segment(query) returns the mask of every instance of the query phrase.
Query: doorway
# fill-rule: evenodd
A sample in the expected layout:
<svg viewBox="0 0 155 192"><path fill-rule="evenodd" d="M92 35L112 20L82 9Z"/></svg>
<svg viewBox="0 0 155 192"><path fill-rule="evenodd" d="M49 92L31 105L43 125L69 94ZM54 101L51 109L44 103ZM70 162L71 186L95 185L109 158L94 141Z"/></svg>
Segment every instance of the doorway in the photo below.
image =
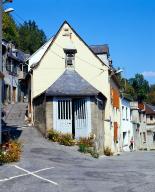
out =
<svg viewBox="0 0 155 192"><path fill-rule="evenodd" d="M68 133L72 134L74 138L87 137L88 137L91 131L91 126L90 107L90 98L86 97L88 98L54 98L53 104L54 116L53 115L54 121L54 129L63 133Z"/></svg>
<svg viewBox="0 0 155 192"><path fill-rule="evenodd" d="M16 101L16 87L13 87L12 100L15 104Z"/></svg>

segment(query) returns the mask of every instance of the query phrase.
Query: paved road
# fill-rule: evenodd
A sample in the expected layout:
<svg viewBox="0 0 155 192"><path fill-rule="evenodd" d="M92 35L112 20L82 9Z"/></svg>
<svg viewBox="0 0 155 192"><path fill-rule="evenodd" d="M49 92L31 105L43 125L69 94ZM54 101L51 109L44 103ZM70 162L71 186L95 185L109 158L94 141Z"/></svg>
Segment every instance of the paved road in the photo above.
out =
<svg viewBox="0 0 155 192"><path fill-rule="evenodd" d="M97 160L79 153L75 148L71 148L52 143L46 140L33 128L18 128L21 133L20 139L24 142L23 155L21 161L15 164L0 166L0 192L76 192L147 192L155 192L155 152L141 152L125 153L120 156L108 157L102 157Z"/></svg>

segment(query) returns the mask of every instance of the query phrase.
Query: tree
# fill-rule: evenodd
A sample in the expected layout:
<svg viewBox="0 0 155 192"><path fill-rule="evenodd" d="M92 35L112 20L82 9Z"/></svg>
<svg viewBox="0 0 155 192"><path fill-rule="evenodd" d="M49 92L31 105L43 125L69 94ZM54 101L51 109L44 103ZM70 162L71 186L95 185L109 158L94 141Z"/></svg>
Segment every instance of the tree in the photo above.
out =
<svg viewBox="0 0 155 192"><path fill-rule="evenodd" d="M151 104L155 105L155 84L150 86L150 91L148 95L147 102Z"/></svg>
<svg viewBox="0 0 155 192"><path fill-rule="evenodd" d="M133 87L131 87L133 86L129 84L128 79L127 79L123 77L122 76L121 74L117 74L117 78L119 82L120 86L120 89L123 94L124 95L128 98L132 100L134 100L134 95L135 97L134 92L135 92Z"/></svg>
<svg viewBox="0 0 155 192"><path fill-rule="evenodd" d="M3 38L7 40L7 41L11 41L13 43L17 46L19 45L19 37L18 28L15 22L11 16L9 14L3 13L2 26Z"/></svg>
<svg viewBox="0 0 155 192"><path fill-rule="evenodd" d="M19 27L19 48L24 51L28 53L32 54L46 42L46 36L43 30L39 29L35 22L36 21L30 21L26 22L26 21L21 25Z"/></svg>
<svg viewBox="0 0 155 192"><path fill-rule="evenodd" d="M145 80L143 75L141 74L136 74L134 78L129 79L129 84L133 87L135 96L135 99L140 102L141 102L147 99L147 96L149 92L149 84L147 80Z"/></svg>

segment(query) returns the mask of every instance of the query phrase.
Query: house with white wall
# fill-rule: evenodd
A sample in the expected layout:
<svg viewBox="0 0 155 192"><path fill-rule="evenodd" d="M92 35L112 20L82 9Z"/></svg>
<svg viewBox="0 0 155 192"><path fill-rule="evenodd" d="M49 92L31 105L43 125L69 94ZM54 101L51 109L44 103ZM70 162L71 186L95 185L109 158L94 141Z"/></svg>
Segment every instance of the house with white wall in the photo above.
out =
<svg viewBox="0 0 155 192"><path fill-rule="evenodd" d="M131 143L130 142L132 139L134 142L134 135L132 121L131 111L130 104L130 100L124 97L122 97L121 102L121 129L122 145L122 150L125 151L130 151L130 148L129 147Z"/></svg>
<svg viewBox="0 0 155 192"><path fill-rule="evenodd" d="M139 148L141 150L147 150L147 137L146 122L146 107L145 103L140 103L138 104L139 112L139 141L140 141L139 145L140 143Z"/></svg>
<svg viewBox="0 0 155 192"><path fill-rule="evenodd" d="M146 130L147 136L146 134L147 140L147 149L150 150L154 150L155 148L155 106L149 104L145 104L146 116Z"/></svg>
<svg viewBox="0 0 155 192"><path fill-rule="evenodd" d="M139 106L137 101L132 101L131 100L130 105L131 120L132 124L133 135L134 141L134 150L139 150L140 148L140 142L141 144L140 139L140 128L139 113Z"/></svg>
<svg viewBox="0 0 155 192"><path fill-rule="evenodd" d="M50 128L65 133L71 133L76 138L83 137L87 137L93 134L95 142L96 149L99 153L103 153L105 146L115 150L112 146L114 131L111 125L111 89L110 82L111 66L99 57L97 53L91 49L69 24L65 21L60 28L54 37L51 39L27 60L30 66L29 76L30 80L29 96L30 100L29 111L30 111L33 124L45 135Z"/></svg>

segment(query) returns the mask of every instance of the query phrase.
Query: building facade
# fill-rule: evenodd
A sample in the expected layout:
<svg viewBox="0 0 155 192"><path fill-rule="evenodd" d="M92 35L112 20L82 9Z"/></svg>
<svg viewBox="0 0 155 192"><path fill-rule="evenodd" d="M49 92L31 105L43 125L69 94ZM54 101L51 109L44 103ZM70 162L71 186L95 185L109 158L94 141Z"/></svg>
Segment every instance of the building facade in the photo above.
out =
<svg viewBox="0 0 155 192"><path fill-rule="evenodd" d="M155 106L147 104L145 104L146 114L146 129L147 145L147 149L150 150L154 150L155 148Z"/></svg>
<svg viewBox="0 0 155 192"><path fill-rule="evenodd" d="M26 94L26 85L24 80L27 72L28 72L28 67L25 63L27 55L23 52L15 48L15 47L16 46L11 43L4 40L2 42L2 52L3 58L2 56L3 70L2 68L4 76L2 88L3 97L2 98L4 104L15 103L18 101L23 101L24 97Z"/></svg>
<svg viewBox="0 0 155 192"><path fill-rule="evenodd" d="M64 22L55 36L56 37L50 39L47 43L28 59L29 64L31 65L29 75L30 81L29 92L29 111L31 115L32 121L37 128L45 135L49 129L54 129L63 132L71 133L76 138L83 137L87 137L93 134L96 148L99 153L103 153L104 148L108 147L115 150L112 146L114 131L111 125L111 84L110 78L111 68L108 61L107 64L104 60L107 56L108 52L102 49L102 53L96 53L92 48L88 46L68 23ZM104 53L106 57L103 57ZM115 79L113 79L114 83Z"/></svg>
<svg viewBox="0 0 155 192"><path fill-rule="evenodd" d="M130 151L130 147L131 141L135 142L134 139L134 133L133 129L132 118L130 104L130 100L126 99L128 98L122 97L121 102L121 129L122 145L122 150L125 151ZM133 148L134 150L134 146L133 144Z"/></svg>

